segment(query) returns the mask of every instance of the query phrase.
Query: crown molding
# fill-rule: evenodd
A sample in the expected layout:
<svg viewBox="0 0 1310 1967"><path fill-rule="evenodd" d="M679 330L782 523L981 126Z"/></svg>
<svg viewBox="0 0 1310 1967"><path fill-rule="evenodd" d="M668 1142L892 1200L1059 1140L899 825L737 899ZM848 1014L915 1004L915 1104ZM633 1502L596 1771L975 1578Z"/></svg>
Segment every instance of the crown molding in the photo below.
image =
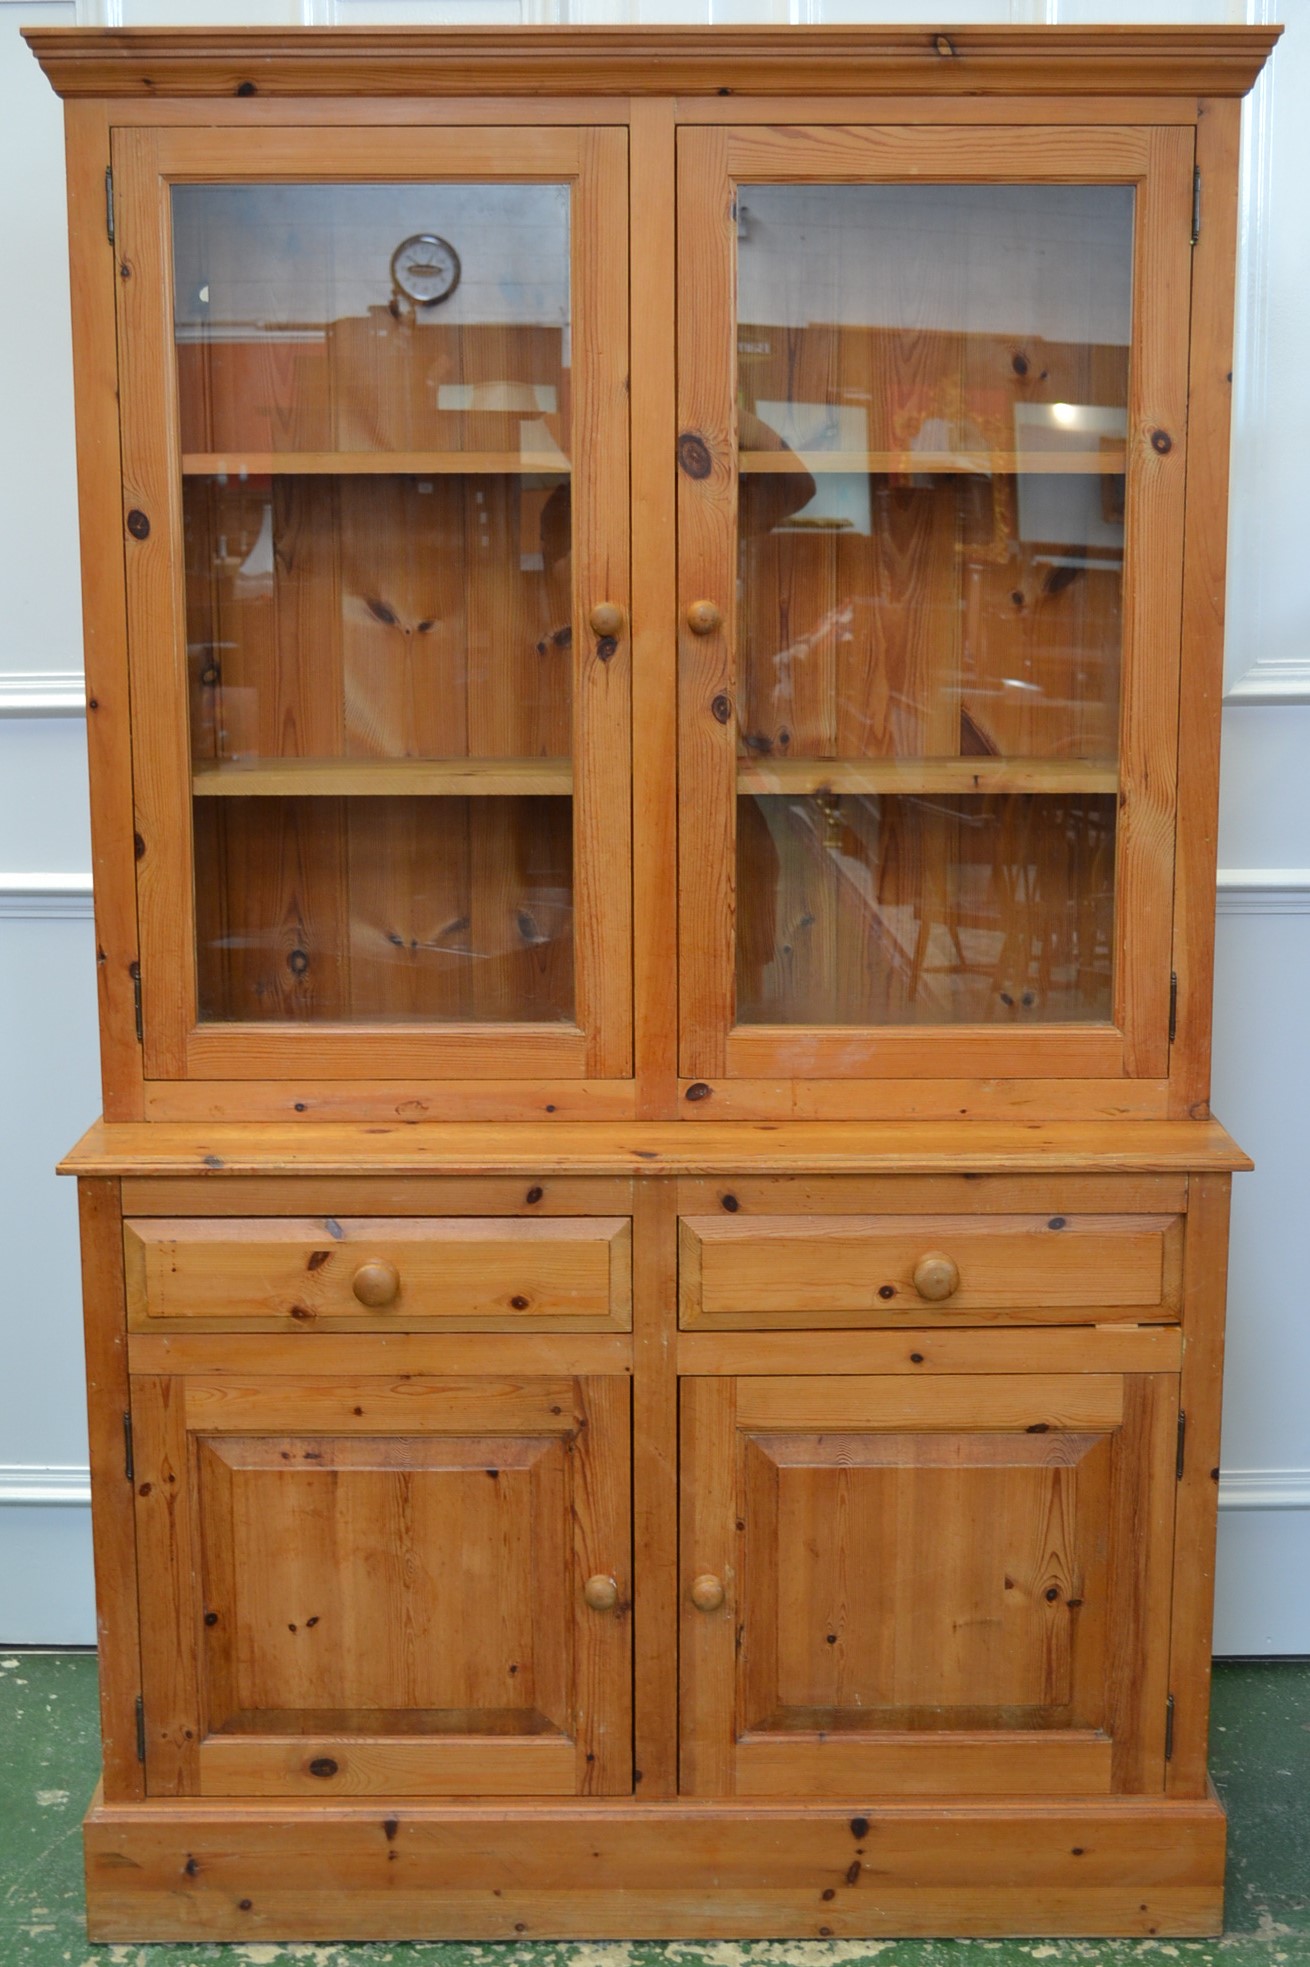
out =
<svg viewBox="0 0 1310 1967"><path fill-rule="evenodd" d="M61 97L393 96L654 94L705 95L759 92L775 95L860 92L929 94L1243 95L1249 90L1282 30L1273 26L968 26L947 28L800 26L397 28L27 28L23 34Z"/></svg>

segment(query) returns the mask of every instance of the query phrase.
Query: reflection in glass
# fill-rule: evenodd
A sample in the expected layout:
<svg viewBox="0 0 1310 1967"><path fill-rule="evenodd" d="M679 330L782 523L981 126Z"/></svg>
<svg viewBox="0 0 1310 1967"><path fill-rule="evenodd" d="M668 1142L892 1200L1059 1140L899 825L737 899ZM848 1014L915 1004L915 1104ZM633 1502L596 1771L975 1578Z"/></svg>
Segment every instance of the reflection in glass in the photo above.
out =
<svg viewBox="0 0 1310 1967"><path fill-rule="evenodd" d="M175 313L182 457L199 1000L201 1020L557 1022L573 1017L572 808L572 516L569 467L569 195L567 186L538 184L180 185L173 190ZM396 248L419 234L450 242L455 254L425 249L408 268Z"/></svg>
<svg viewBox="0 0 1310 1967"><path fill-rule="evenodd" d="M1112 1015L1114 818L1117 785L1133 198L1126 186L747 185L739 203L738 1012L740 1022L839 1023L1107 1020Z"/></svg>

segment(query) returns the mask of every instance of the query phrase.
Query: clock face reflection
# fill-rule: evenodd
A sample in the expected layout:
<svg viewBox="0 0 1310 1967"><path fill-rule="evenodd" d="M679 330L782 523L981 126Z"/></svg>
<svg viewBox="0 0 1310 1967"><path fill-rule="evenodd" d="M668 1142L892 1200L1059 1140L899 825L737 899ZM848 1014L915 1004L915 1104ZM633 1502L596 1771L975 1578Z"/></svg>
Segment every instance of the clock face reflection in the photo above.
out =
<svg viewBox="0 0 1310 1967"><path fill-rule="evenodd" d="M454 291L460 279L461 263L455 248L446 240L433 233L410 236L397 247L391 261L392 279L397 290L416 305L431 306L446 300Z"/></svg>

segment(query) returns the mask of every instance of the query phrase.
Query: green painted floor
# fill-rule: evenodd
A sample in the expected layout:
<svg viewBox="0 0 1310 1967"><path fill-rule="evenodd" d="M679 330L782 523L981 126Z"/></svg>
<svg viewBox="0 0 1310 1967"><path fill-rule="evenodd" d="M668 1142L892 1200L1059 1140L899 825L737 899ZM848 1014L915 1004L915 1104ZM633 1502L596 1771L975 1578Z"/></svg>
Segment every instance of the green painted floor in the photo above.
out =
<svg viewBox="0 0 1310 1967"><path fill-rule="evenodd" d="M880 1967L1006 1967L1013 1962L1113 1962L1139 1955L1151 1963L1215 1961L1219 1967L1310 1967L1310 1663L1230 1664L1215 1672L1213 1774L1230 1812L1230 1858L1226 1936L1221 1941L951 1941L545 1944L134 1946L90 1947L84 1939L79 1824L97 1773L94 1660L89 1655L0 1653L0 1967L291 1967L562 1967L784 1967L856 1967L877 1960Z"/></svg>

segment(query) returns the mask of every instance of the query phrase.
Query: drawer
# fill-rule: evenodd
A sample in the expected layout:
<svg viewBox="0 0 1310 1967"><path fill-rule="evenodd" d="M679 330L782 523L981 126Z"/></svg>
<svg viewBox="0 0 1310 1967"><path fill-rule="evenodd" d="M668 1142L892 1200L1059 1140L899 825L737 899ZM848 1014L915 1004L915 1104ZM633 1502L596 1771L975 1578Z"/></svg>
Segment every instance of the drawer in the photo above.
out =
<svg viewBox="0 0 1310 1967"><path fill-rule="evenodd" d="M128 1324L136 1332L178 1325L190 1331L233 1329L363 1331L388 1328L499 1331L627 1331L631 1325L631 1225L624 1218L326 1218L281 1219L155 1219L124 1224Z"/></svg>
<svg viewBox="0 0 1310 1967"><path fill-rule="evenodd" d="M684 1327L753 1328L882 1326L912 1323L1068 1323L1137 1315L1176 1316L1180 1299L1182 1222L1177 1215L814 1215L747 1217L684 1216L680 1223L680 1322Z"/></svg>

